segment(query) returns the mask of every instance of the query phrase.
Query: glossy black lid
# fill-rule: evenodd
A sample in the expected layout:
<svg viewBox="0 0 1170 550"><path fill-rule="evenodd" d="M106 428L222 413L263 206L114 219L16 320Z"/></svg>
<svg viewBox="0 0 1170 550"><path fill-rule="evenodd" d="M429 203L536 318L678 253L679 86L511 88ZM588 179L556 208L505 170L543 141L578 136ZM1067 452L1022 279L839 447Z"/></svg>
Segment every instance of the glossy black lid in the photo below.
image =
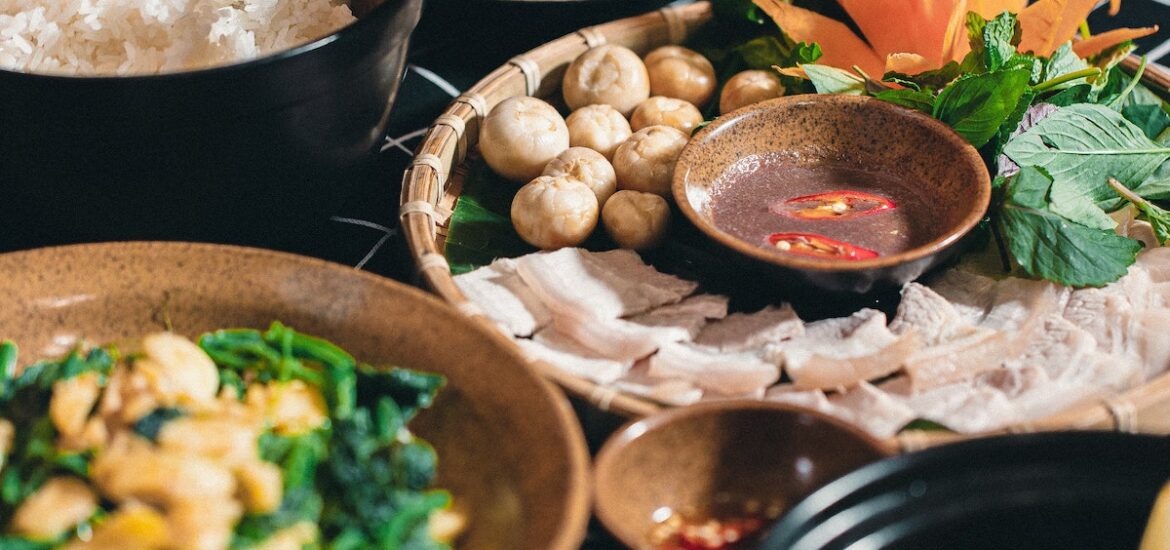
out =
<svg viewBox="0 0 1170 550"><path fill-rule="evenodd" d="M1137 548L1158 489L1170 478L1170 438L1109 433L1070 432L989 438L954 444L877 462L838 479L803 500L776 524L762 548L773 550L870 549L1088 549Z"/></svg>

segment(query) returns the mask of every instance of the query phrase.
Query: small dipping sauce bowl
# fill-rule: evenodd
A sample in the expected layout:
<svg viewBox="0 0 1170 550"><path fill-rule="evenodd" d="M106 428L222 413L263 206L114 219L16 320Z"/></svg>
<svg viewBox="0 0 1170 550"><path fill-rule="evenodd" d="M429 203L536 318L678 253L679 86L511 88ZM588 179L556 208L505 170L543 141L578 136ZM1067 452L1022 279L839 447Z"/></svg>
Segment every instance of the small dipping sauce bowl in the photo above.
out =
<svg viewBox="0 0 1170 550"><path fill-rule="evenodd" d="M989 173L977 150L945 124L925 114L873 98L846 95L808 94L767 100L724 115L697 133L679 156L672 182L672 194L685 217L710 239L782 281L832 291L863 293L875 288L899 286L913 280L957 252L956 244L982 220L990 202L991 189ZM788 173L778 172L792 166L805 170L839 169L876 176L865 182L871 191L908 194L918 209L899 212L917 229L907 248L877 255L869 252L849 259L794 254L750 242L717 225L713 205L721 199L728 184L751 186L739 193L761 192L762 203L734 210L735 215L755 208L775 210L764 195L789 185ZM864 223L879 222L888 212L870 216L863 213ZM791 200L808 199L807 193L793 187ZM812 227L830 227L835 220L825 219ZM826 232L828 246L842 245ZM774 213L777 224L785 213Z"/></svg>
<svg viewBox="0 0 1170 550"><path fill-rule="evenodd" d="M602 447L595 459L594 482L595 511L602 524L625 545L638 550L663 548L663 535L679 522L703 524L708 518L729 522L745 518L765 527L809 493L847 472L890 455L894 450L850 425L808 409L773 402L736 400L711 402L673 409L632 422L617 431Z"/></svg>

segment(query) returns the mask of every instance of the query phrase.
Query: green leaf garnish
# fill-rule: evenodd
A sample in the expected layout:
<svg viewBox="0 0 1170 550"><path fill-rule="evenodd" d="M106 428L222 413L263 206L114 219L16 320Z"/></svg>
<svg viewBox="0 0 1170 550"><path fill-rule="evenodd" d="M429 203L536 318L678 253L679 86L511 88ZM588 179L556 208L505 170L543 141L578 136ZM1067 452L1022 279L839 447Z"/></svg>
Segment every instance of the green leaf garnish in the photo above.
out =
<svg viewBox="0 0 1170 550"><path fill-rule="evenodd" d="M1088 104L1076 104L1058 110L1010 142L1003 152L1020 166L1036 166L1042 168L1056 180L1104 207L1116 197L1107 184L1108 178L1115 177L1128 187L1136 186L1148 177L1164 162L1170 158L1170 147L1162 146L1150 140L1142 130L1125 119L1120 113L1103 106Z"/></svg>
<svg viewBox="0 0 1170 550"><path fill-rule="evenodd" d="M1073 222L1052 211L1049 207L1049 194L1053 181L1049 175L1034 167L1026 166L1006 184L1004 203L997 220L1007 240L1008 250L1015 261L1029 275L1072 286L1103 286L1125 275L1142 247L1139 242L1119 236L1113 231L1090 227Z"/></svg>
<svg viewBox="0 0 1170 550"><path fill-rule="evenodd" d="M977 148L987 143L1016 109L1028 87L1030 72L1020 69L964 76L947 87L939 94L934 105L934 116L945 122Z"/></svg>

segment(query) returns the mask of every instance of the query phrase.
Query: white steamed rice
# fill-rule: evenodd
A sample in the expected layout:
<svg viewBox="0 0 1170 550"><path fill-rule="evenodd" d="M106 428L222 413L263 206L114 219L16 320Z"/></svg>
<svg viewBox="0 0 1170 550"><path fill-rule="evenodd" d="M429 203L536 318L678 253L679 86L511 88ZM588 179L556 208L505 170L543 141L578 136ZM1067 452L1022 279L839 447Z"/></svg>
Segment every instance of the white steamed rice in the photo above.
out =
<svg viewBox="0 0 1170 550"><path fill-rule="evenodd" d="M0 0L0 68L34 73L97 75L123 75L174 72L237 62L298 45L328 34L353 21L354 17L342 0Z"/></svg>

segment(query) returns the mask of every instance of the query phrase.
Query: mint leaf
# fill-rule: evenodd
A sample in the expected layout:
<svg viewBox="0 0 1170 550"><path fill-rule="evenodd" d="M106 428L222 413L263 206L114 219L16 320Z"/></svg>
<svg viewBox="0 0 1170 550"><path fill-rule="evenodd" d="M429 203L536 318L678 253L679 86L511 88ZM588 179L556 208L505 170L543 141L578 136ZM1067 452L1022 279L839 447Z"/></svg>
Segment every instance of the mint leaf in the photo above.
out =
<svg viewBox="0 0 1170 550"><path fill-rule="evenodd" d="M1051 211L1075 223L1096 229L1112 231L1116 229L1117 223L1089 197L1080 192L1080 189L1064 180L1056 180L1052 185L1049 195Z"/></svg>
<svg viewBox="0 0 1170 550"><path fill-rule="evenodd" d="M733 48L734 52L739 54L747 69L767 70L775 66L788 67L813 62L821 56L821 50L818 44L799 43L792 46L787 45L775 36L768 35L755 38Z"/></svg>
<svg viewBox="0 0 1170 550"><path fill-rule="evenodd" d="M1026 89L1024 93L1021 97L1016 107L1009 115L1000 126L995 135L993 152L995 156L999 157L1010 138L1018 132L1024 132L1020 125L1024 122L1025 116L1031 108L1036 95L1031 89Z"/></svg>
<svg viewBox="0 0 1170 550"><path fill-rule="evenodd" d="M1046 102L1059 107L1064 107L1079 103L1089 103L1094 102L1094 91L1092 85L1086 84L1077 84L1052 95L1043 100Z"/></svg>
<svg viewBox="0 0 1170 550"><path fill-rule="evenodd" d="M1030 75L1027 70L1008 70L960 77L942 91L935 101L933 113L935 117L947 123L977 148L982 147L996 134L1001 126L1016 110L1021 98L1027 89Z"/></svg>
<svg viewBox="0 0 1170 550"><path fill-rule="evenodd" d="M1133 188L1133 192L1144 198L1152 200L1157 200L1170 199L1170 160L1159 166L1154 172L1137 186Z"/></svg>
<svg viewBox="0 0 1170 550"><path fill-rule="evenodd" d="M865 81L862 77L841 69L824 65L808 64L802 66L818 93L829 93L853 95L863 95L866 90Z"/></svg>
<svg viewBox="0 0 1170 550"><path fill-rule="evenodd" d="M1142 130L1123 118L1119 113L1101 105L1079 104L1062 108L1009 142L1003 152L1020 166L1036 166L1042 168L1056 180L1073 185L1079 192L1100 205L1116 198L1107 185L1107 178L1114 177L1130 188L1140 184L1170 157L1170 147L1161 146L1148 138Z"/></svg>
<svg viewBox="0 0 1170 550"><path fill-rule="evenodd" d="M1170 213L1145 199L1126 188L1116 179L1111 178L1108 185L1123 199L1131 203L1151 225L1158 242L1164 244L1170 241Z"/></svg>
<svg viewBox="0 0 1170 550"><path fill-rule="evenodd" d="M1103 286L1125 275L1142 247L1139 242L1119 236L1112 231L1092 228L1072 222L1047 209L1047 197L1053 181L1046 173L1031 166L1027 166L1007 184L1004 204L997 220L1007 241L1009 253L1025 272L1032 276L1071 286Z"/></svg>
<svg viewBox="0 0 1170 550"><path fill-rule="evenodd" d="M917 90L938 90L945 87L967 72L959 63L952 61L940 68L913 75L903 73L889 72L883 76L883 81L894 83Z"/></svg>
<svg viewBox="0 0 1170 550"><path fill-rule="evenodd" d="M932 114L934 95L930 92L911 89L894 89L892 90L884 90L874 94L874 97L889 102L920 111L929 115Z"/></svg>
<svg viewBox="0 0 1170 550"><path fill-rule="evenodd" d="M1004 67L1016 55L1016 45L1019 41L1016 16L1006 11L993 19L987 21L982 30L984 63L988 71L996 71Z"/></svg>
<svg viewBox="0 0 1170 550"><path fill-rule="evenodd" d="M1145 104L1131 103L1123 106L1121 112L1123 117L1136 125L1152 140L1156 139L1164 132L1170 129L1170 115L1163 108L1160 101L1156 104Z"/></svg>
<svg viewBox="0 0 1170 550"><path fill-rule="evenodd" d="M1042 80L1048 81L1089 68L1089 65L1072 50L1071 41L1059 47L1048 61L1044 63L1043 75ZM1051 90L1061 90L1070 88L1083 82L1083 78L1054 85Z"/></svg>

